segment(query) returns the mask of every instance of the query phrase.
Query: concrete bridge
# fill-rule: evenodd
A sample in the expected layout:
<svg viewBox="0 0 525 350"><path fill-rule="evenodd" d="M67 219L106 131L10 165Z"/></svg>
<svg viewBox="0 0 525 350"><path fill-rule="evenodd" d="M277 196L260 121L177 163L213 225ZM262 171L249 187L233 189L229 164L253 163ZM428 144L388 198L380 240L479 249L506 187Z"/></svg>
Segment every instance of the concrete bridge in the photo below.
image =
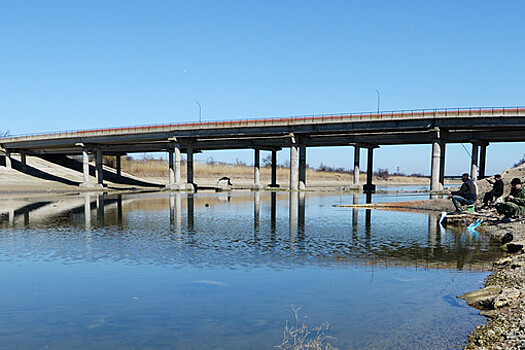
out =
<svg viewBox="0 0 525 350"><path fill-rule="evenodd" d="M486 148L491 142L525 142L525 107L493 108L470 108L419 110L357 114L325 115L279 118L255 119L157 125L72 131L18 136L0 138L0 151L5 154L5 166L10 168L12 154L19 153L23 164L27 155L83 155L83 187L99 187L103 185L102 155L116 156L117 174L120 174L120 156L135 152L168 152L170 173L167 188L175 190L194 189L193 155L198 152L226 149L254 149L254 190L263 188L260 182L260 150L272 151L272 178L270 186L276 186L277 151L290 148L290 190L304 189L306 185L306 151L308 147L333 146L354 146L354 184L359 186L360 158L360 148L368 149L367 166L367 182L363 185L365 192L373 192L376 187L372 184L373 162L373 150L383 145L420 144L432 144L431 163L431 190L437 191L443 188L446 143L472 143L471 176L476 178L485 177ZM97 172L93 182L89 173L89 154L95 154ZM187 177L184 182L181 177L181 153L187 153Z"/></svg>

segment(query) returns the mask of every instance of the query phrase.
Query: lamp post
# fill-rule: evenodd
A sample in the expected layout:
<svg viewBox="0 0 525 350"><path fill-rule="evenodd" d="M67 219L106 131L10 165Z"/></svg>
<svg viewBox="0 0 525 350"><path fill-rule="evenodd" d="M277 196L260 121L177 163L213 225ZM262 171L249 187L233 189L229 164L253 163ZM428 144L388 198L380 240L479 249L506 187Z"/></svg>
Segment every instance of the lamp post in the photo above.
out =
<svg viewBox="0 0 525 350"><path fill-rule="evenodd" d="M199 122L202 122L201 115L201 109L202 111L201 104L197 101L195 102L198 104L199 108Z"/></svg>
<svg viewBox="0 0 525 350"><path fill-rule="evenodd" d="M378 90L379 89L375 89L376 92L378 96L377 108L377 112L379 115L380 109L380 94Z"/></svg>

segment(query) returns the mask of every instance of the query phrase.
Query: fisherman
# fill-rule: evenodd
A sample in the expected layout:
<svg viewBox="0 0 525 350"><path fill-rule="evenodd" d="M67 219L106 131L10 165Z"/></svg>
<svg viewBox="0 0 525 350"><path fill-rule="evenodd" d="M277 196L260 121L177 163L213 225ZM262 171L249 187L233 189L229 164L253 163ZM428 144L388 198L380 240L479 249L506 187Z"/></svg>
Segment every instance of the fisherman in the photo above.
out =
<svg viewBox="0 0 525 350"><path fill-rule="evenodd" d="M490 204L494 202L494 200L502 196L504 191L504 182L503 184L502 178L500 174L496 174L495 176L494 174L494 181L493 181L489 178L486 179L488 183L493 187L490 191L485 193L483 200L484 205L480 208L487 208Z"/></svg>
<svg viewBox="0 0 525 350"><path fill-rule="evenodd" d="M505 198L505 203L500 203L496 204L496 209L499 214L505 214L504 219L509 219L514 217L518 217L525 214L525 187L522 186L522 181L518 178L513 178L511 181L511 191L509 195Z"/></svg>
<svg viewBox="0 0 525 350"><path fill-rule="evenodd" d="M453 191L449 193L448 198L451 199L456 209L456 212L460 212L463 211L462 204L467 206L475 204L477 199L478 189L477 185L473 179L472 180L467 172L462 175L462 185L459 191Z"/></svg>

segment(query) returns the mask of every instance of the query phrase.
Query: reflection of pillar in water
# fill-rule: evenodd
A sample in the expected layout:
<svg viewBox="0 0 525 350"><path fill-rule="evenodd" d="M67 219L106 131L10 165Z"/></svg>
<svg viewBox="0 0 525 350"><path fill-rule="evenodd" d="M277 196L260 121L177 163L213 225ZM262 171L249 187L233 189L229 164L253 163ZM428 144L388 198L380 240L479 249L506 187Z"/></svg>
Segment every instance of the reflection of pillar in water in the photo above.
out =
<svg viewBox="0 0 525 350"><path fill-rule="evenodd" d="M14 209L10 209L9 211L8 218L9 222L8 223L10 228L14 227L15 217L15 213ZM7 159L7 156L6 157Z"/></svg>
<svg viewBox="0 0 525 350"><path fill-rule="evenodd" d="M259 231L260 213L260 191L256 191L252 194L254 194L254 235L257 235Z"/></svg>
<svg viewBox="0 0 525 350"><path fill-rule="evenodd" d="M168 199L169 204L170 226L170 230L172 230L173 232L175 225L175 198L174 193L170 193Z"/></svg>
<svg viewBox="0 0 525 350"><path fill-rule="evenodd" d="M306 193L304 192L300 192L299 195L299 201L298 206L299 204L298 213L298 219L299 233L304 236L305 228L305 207Z"/></svg>
<svg viewBox="0 0 525 350"><path fill-rule="evenodd" d="M437 245L437 238L439 234L439 230L438 225L439 225L438 218L436 215L429 214L428 217L428 244L430 248L430 254L434 255L433 254L434 249Z"/></svg>
<svg viewBox="0 0 525 350"><path fill-rule="evenodd" d="M99 194L97 198L97 217L98 225L103 226L104 226L105 219L104 216L104 196L103 194Z"/></svg>
<svg viewBox="0 0 525 350"><path fill-rule="evenodd" d="M371 192L367 192L366 195L366 204L368 204L372 203L372 194Z"/></svg>
<svg viewBox="0 0 525 350"><path fill-rule="evenodd" d="M187 224L188 232L190 232L194 231L194 198L193 194L188 194L187 197Z"/></svg>
<svg viewBox="0 0 525 350"><path fill-rule="evenodd" d="M289 195L289 229L290 241L293 242L296 240L297 236L297 224L298 202L298 192L290 192Z"/></svg>
<svg viewBox="0 0 525 350"><path fill-rule="evenodd" d="M352 235L354 239L357 239L358 237L358 210L357 208L353 208L352 211ZM352 203L355 205L356 204L358 204L358 195L356 194L354 194Z"/></svg>
<svg viewBox="0 0 525 350"><path fill-rule="evenodd" d="M271 222L270 223L270 227L272 235L272 237L275 236L276 230L276 192L271 191L271 214L270 218Z"/></svg>
<svg viewBox="0 0 525 350"><path fill-rule="evenodd" d="M170 229L180 235L182 226L181 222L182 220L181 207L181 192L176 192L174 193L170 193L169 199L170 219Z"/></svg>
<svg viewBox="0 0 525 350"><path fill-rule="evenodd" d="M371 209L366 209L365 212L365 235L368 241L371 237Z"/></svg>
<svg viewBox="0 0 525 350"><path fill-rule="evenodd" d="M84 208L85 224L85 228L86 230L90 230L91 228L91 203L90 196L89 194L85 194L84 197Z"/></svg>
<svg viewBox="0 0 525 350"><path fill-rule="evenodd" d="M122 195L118 194L120 195L117 195L117 224L120 226L122 226L123 222L122 203Z"/></svg>

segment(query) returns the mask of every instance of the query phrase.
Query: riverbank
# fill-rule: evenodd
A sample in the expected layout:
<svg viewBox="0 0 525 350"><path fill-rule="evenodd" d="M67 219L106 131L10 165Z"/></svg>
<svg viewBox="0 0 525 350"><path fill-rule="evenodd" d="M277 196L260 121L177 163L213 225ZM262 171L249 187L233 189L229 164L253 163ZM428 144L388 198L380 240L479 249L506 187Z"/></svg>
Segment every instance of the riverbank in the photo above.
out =
<svg viewBox="0 0 525 350"><path fill-rule="evenodd" d="M496 242L501 243L509 239L511 233L513 240L501 248L507 251L504 258L494 262L492 272L485 282L485 299L482 313L487 319L487 323L474 330L469 337L465 349L525 349L525 254L523 248L525 241L525 221L516 221L509 223L496 223L487 225L482 229Z"/></svg>
<svg viewBox="0 0 525 350"><path fill-rule="evenodd" d="M27 156L27 167L25 172L0 166L0 193L24 192L29 193L54 193L88 191L78 185L83 182L83 174L79 171L55 164L37 157ZM168 166L165 162L157 160L148 161L123 161L122 174L126 181L112 182L109 177L104 179L104 191L155 190L160 190L169 182ZM194 182L201 188L214 188L222 177L229 177L233 189L250 189L253 184L254 174L253 167L241 164L218 164L196 163L194 170ZM308 168L306 176L308 189L321 191L344 190L354 190L360 186L353 185L353 175L347 172L323 171ZM425 177L390 175L373 176L373 183L379 186L429 185L429 178ZM288 187L289 181L289 169L285 167L277 167L277 182L284 189ZM267 167L261 167L260 176L260 182L264 187L271 182L271 169ZM115 169L109 166L104 166L104 172L115 180ZM366 173L360 173L360 184L366 183ZM182 180L186 178L186 169L183 165L181 173Z"/></svg>

